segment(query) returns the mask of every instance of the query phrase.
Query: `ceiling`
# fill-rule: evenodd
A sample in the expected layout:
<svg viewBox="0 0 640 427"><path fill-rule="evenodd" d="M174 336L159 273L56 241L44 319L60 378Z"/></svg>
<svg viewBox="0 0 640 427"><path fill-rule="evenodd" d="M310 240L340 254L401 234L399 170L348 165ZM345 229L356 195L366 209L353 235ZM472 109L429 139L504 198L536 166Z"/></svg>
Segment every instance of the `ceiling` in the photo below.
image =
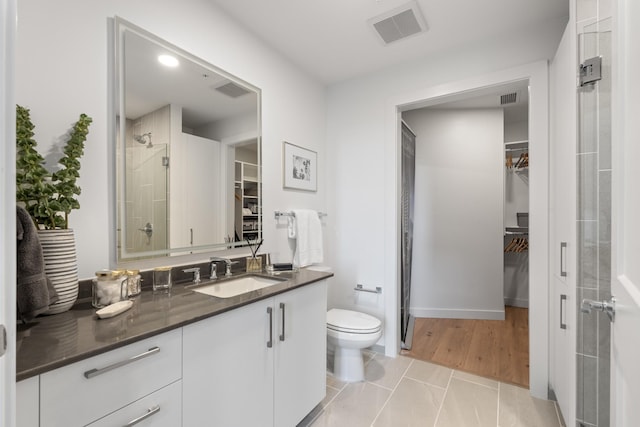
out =
<svg viewBox="0 0 640 427"><path fill-rule="evenodd" d="M387 45L383 44L367 21L400 6L407 4L406 0L209 0L218 6L232 18L274 48L307 73L325 84L331 84L397 64L422 58L486 41L487 43L522 32L536 30L541 32L568 19L569 0L416 0L428 27L428 31Z"/></svg>

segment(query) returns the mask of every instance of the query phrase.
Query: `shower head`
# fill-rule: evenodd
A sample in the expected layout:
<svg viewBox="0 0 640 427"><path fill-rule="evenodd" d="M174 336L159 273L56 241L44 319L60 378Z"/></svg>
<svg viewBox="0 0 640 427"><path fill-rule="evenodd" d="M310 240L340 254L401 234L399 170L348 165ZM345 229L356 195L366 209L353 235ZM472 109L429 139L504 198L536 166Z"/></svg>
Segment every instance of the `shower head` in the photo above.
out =
<svg viewBox="0 0 640 427"><path fill-rule="evenodd" d="M146 145L148 149L149 148L152 147L151 136L151 132L150 132L140 135L134 135L133 138L135 141L143 145Z"/></svg>

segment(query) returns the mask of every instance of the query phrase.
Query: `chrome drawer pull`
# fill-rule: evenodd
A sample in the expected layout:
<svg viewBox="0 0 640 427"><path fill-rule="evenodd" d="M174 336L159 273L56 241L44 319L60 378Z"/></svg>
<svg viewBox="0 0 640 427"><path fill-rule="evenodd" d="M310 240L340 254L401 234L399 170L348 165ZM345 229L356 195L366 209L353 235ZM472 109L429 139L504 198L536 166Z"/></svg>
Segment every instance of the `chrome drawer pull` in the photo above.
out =
<svg viewBox="0 0 640 427"><path fill-rule="evenodd" d="M267 307L267 312L269 316L269 341L267 342L267 346L268 348L272 348L273 344L273 312L272 307Z"/></svg>
<svg viewBox="0 0 640 427"><path fill-rule="evenodd" d="M146 413L139 417L132 420L123 426L126 427L132 426L159 412L160 411L160 407L159 405L155 405L155 406L148 409Z"/></svg>
<svg viewBox="0 0 640 427"><path fill-rule="evenodd" d="M561 293L560 298L560 328L563 329L567 329L567 325L564 320L564 306L566 305L567 299L567 295Z"/></svg>
<svg viewBox="0 0 640 427"><path fill-rule="evenodd" d="M128 364L147 357L159 352L160 348L156 346L151 348L147 351L138 355L134 356L130 358L113 364L103 368L97 369L95 368L88 371L84 372L84 376L88 379L92 378L110 371Z"/></svg>
<svg viewBox="0 0 640 427"><path fill-rule="evenodd" d="M281 341L285 341L285 304L282 302L280 302L279 306L281 310L282 314L282 333L279 337L280 342Z"/></svg>
<svg viewBox="0 0 640 427"><path fill-rule="evenodd" d="M563 277L567 277L567 272L565 269L565 262L567 246L567 242L561 242L560 249L560 276Z"/></svg>

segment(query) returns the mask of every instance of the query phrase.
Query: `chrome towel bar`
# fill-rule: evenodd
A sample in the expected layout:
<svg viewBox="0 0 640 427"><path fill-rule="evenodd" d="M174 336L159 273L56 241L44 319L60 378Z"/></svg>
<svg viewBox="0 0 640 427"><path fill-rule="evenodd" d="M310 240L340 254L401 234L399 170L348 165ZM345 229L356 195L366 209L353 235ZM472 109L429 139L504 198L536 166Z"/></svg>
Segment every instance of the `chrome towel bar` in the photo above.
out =
<svg viewBox="0 0 640 427"><path fill-rule="evenodd" d="M293 217L295 216L294 212L287 212L279 211L275 211L274 214L275 218L277 219L284 216L289 216ZM327 213L319 212L318 211L318 216L321 217L327 216L328 215Z"/></svg>
<svg viewBox="0 0 640 427"><path fill-rule="evenodd" d="M354 290L364 292L380 294L382 293L382 287L378 286L374 289L376 290L372 289L364 288L362 284L357 284Z"/></svg>

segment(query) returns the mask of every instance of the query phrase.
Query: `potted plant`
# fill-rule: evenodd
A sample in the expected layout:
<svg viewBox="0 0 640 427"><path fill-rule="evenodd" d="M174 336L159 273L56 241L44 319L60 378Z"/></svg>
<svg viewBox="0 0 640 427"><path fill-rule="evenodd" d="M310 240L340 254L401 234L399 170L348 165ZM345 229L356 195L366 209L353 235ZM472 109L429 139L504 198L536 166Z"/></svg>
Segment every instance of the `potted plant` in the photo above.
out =
<svg viewBox="0 0 640 427"><path fill-rule="evenodd" d="M45 260L45 273L53 284L60 297L58 301L50 307L49 314L57 313L68 310L75 302L78 290L77 267L73 230L69 229L69 214L74 209L78 209L80 205L76 197L80 194L81 190L77 183L80 167L80 159L84 151L84 145L92 119L85 114L81 114L77 122L73 125L63 150L63 156L58 163L63 167L52 173L45 168L45 160L36 149L37 143L34 138L34 126L31 120L29 110L18 105L16 111L16 196L18 203L22 204L30 215L39 234Z"/></svg>

